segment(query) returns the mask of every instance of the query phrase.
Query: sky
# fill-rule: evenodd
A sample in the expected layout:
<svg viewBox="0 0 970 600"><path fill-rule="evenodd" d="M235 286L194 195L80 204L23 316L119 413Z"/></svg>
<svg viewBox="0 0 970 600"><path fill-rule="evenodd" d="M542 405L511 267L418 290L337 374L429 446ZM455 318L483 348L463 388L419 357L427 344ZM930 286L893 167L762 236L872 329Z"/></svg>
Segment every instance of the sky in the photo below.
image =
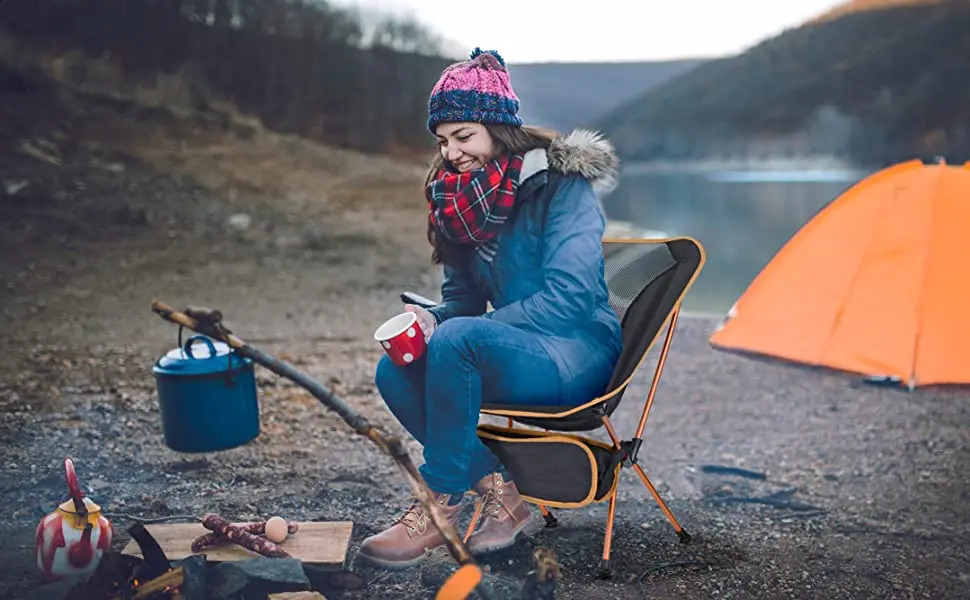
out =
<svg viewBox="0 0 970 600"><path fill-rule="evenodd" d="M452 42L458 52L467 52L477 46L498 50L508 63L660 60L680 58L711 57L735 54L844 2L839 0L492 0L330 0L334 4L411 15L430 29Z"/></svg>

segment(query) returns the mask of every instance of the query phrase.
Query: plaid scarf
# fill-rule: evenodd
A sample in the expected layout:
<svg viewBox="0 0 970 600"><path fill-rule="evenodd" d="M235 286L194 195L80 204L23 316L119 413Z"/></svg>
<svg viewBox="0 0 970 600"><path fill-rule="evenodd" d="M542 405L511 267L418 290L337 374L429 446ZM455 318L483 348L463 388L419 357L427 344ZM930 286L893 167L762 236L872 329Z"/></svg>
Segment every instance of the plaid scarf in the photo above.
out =
<svg viewBox="0 0 970 600"><path fill-rule="evenodd" d="M439 233L454 244L473 245L476 252L487 262L492 262L497 251L496 237L512 211L523 161L523 154L514 154L493 159L482 168L464 173L441 169L426 188L431 223Z"/></svg>

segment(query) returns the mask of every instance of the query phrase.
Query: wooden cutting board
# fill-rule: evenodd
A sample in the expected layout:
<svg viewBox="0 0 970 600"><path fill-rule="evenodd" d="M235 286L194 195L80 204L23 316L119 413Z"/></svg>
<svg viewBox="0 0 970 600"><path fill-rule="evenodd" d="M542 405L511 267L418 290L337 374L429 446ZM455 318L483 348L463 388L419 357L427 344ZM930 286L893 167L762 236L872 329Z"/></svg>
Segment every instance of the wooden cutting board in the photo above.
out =
<svg viewBox="0 0 970 600"><path fill-rule="evenodd" d="M293 557L303 562L324 567L343 568L353 528L353 522L301 522L297 532L289 536L279 545ZM197 537L210 532L198 523L166 523L164 524L150 524L145 527L157 541L166 555L171 560L181 559L194 554L191 550L191 544ZM219 562L245 560L259 555L231 542L208 547L197 554L205 554L208 561ZM135 540L130 540L122 552L131 555L141 557L141 551Z"/></svg>

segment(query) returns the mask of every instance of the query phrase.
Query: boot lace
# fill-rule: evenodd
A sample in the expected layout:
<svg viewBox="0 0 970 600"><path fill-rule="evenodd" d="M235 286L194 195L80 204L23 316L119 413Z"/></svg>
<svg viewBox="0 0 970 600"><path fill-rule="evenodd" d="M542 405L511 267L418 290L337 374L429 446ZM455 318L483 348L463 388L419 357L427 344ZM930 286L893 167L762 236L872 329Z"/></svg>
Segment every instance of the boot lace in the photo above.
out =
<svg viewBox="0 0 970 600"><path fill-rule="evenodd" d="M426 534L428 521L430 517L419 500L415 497L412 497L409 505L405 512L396 522L405 525L407 529L408 537L412 538L416 535L422 535Z"/></svg>
<svg viewBox="0 0 970 600"><path fill-rule="evenodd" d="M482 496L482 514L483 518L487 518L498 519L503 510L511 515L511 511L503 504L503 488L504 482L500 477L496 477L493 481L491 486L486 489Z"/></svg>

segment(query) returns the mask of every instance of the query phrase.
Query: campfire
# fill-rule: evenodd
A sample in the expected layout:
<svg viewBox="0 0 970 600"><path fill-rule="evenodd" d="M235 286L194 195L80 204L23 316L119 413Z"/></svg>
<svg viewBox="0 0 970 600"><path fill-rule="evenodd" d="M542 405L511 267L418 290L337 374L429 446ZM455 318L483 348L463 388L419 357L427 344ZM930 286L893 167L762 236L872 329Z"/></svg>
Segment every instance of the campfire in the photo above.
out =
<svg viewBox="0 0 970 600"><path fill-rule="evenodd" d="M156 540L142 524L135 524L128 531L141 549L143 558L115 552L106 553L96 569L87 580L75 586L67 595L68 600L180 600L192 597L204 597L204 589L196 591L188 588L192 578L187 578L185 565L173 566Z"/></svg>
<svg viewBox="0 0 970 600"><path fill-rule="evenodd" d="M141 557L128 553L111 551L104 554L98 566L86 580L75 585L64 598L68 600L203 600L211 598L257 597L262 598L289 597L289 593L304 590L307 598L324 597L312 592L321 582L325 589L359 589L365 584L361 577L352 573L321 571L316 576L324 578L311 586L309 580L297 581L287 571L287 563L300 564L296 558L276 556L256 556L251 561L264 561L260 568L266 569L259 575L254 568L247 571L252 578L246 582L232 581L229 586L222 585L219 561L209 562L205 555L193 554L179 560L170 560L159 542L143 524L135 524L128 530L134 543L141 551ZM504 595L486 594L477 586L483 575L478 565L465 565L446 580L437 597L457 600L472 597L474 588L482 598L509 600L554 600L560 574L558 561L551 551L540 547L534 554L535 568L519 590L506 590ZM468 569L476 570L477 576L469 577ZM301 567L297 566L300 576L305 576ZM256 531L257 527L251 526L249 531ZM200 538L195 543L207 541Z"/></svg>

